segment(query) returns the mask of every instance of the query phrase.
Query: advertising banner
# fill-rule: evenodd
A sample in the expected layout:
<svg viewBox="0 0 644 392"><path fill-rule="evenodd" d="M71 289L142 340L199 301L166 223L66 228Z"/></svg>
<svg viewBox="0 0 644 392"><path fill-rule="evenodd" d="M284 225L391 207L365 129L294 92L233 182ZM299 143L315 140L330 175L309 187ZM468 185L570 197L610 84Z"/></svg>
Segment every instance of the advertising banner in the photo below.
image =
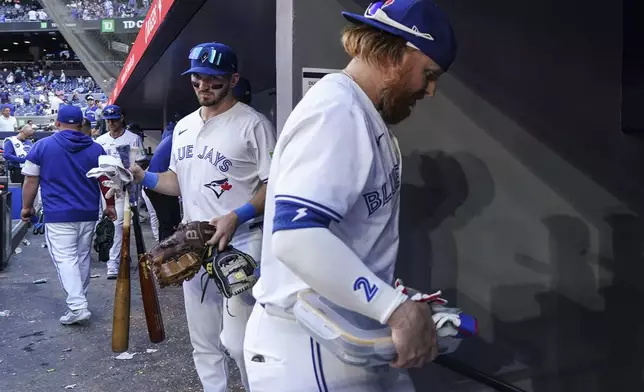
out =
<svg viewBox="0 0 644 392"><path fill-rule="evenodd" d="M165 18L170 8L176 0L154 0L143 22L140 30L126 60L112 92L109 98L108 104L113 104L124 87L136 66L144 54L149 44L154 37L161 23Z"/></svg>
<svg viewBox="0 0 644 392"><path fill-rule="evenodd" d="M141 28L144 21L143 16L138 18L130 18L108 19L103 19L100 26L101 32L106 33L123 33L138 32Z"/></svg>
<svg viewBox="0 0 644 392"><path fill-rule="evenodd" d="M85 20L74 21L66 24L67 27L85 30L100 30L104 33L127 33L138 32L141 28L143 24L144 18L140 17L134 18L120 18L83 21ZM12 32L16 33L21 32L54 31L58 31L58 24L51 21L37 21L33 22L12 22L0 23L0 33L5 32Z"/></svg>

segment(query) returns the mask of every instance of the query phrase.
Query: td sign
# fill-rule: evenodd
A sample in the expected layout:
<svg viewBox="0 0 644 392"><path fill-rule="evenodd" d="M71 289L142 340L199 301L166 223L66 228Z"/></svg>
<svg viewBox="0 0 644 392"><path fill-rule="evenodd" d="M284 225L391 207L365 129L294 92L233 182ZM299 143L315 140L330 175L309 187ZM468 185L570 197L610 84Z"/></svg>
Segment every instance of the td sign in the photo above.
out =
<svg viewBox="0 0 644 392"><path fill-rule="evenodd" d="M101 20L101 33L118 33L137 32L143 27L144 18L124 18L122 19L105 19Z"/></svg>
<svg viewBox="0 0 644 392"><path fill-rule="evenodd" d="M101 32L105 33L108 32L114 32L115 30L115 23L113 19L106 19L101 21Z"/></svg>
<svg viewBox="0 0 644 392"><path fill-rule="evenodd" d="M140 19L141 20L122 20L124 30L134 30L132 29L140 30L143 24L144 20Z"/></svg>

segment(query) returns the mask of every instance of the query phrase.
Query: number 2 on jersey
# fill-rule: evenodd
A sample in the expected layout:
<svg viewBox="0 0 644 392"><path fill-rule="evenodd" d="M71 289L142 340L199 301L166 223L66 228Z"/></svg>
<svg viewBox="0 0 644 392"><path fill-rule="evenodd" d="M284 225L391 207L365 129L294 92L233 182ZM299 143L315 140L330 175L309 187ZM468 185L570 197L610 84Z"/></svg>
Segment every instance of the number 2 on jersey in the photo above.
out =
<svg viewBox="0 0 644 392"><path fill-rule="evenodd" d="M367 302L371 302L374 297L378 291L378 287L375 284L371 285L367 278L363 277L358 277L355 281L353 287L354 291L359 291L357 290L363 289L366 296Z"/></svg>

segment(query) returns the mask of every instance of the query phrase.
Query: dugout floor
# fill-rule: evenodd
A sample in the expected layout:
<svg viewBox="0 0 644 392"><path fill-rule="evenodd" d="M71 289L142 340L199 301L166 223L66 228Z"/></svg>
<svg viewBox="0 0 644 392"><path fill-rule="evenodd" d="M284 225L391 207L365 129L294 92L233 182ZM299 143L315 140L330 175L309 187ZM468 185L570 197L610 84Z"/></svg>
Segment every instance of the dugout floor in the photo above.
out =
<svg viewBox="0 0 644 392"><path fill-rule="evenodd" d="M91 281L88 297L92 318L87 325L67 327L61 325L57 319L66 311L65 298L47 250L40 245L44 242L44 235L33 235L30 229L26 237L31 245L20 244L22 252L12 256L6 269L0 272L0 312L9 310L9 317L0 316L0 392L48 392L60 390L75 384L74 392L132 391L185 392L202 390L193 363L184 310L181 288L168 288L158 291L166 330L166 340L158 345L149 342L143 312L137 273L133 273L131 313L129 353L137 353L131 360L117 360L111 349L112 314L115 280L107 281L105 264L98 262L94 253L92 264L92 274L101 274ZM231 392L243 391L236 368L232 373ZM154 243L149 225L143 224L147 247ZM33 284L34 280L47 278L47 284ZM155 353L146 353L146 349L157 349Z"/></svg>

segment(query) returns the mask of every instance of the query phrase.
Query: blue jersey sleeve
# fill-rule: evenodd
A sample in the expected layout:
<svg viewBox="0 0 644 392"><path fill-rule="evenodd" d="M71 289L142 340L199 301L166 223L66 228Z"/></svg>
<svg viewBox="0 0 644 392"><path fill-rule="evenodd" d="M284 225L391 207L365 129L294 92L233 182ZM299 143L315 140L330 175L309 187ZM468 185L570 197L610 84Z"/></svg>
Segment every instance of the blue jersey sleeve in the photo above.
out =
<svg viewBox="0 0 644 392"><path fill-rule="evenodd" d="M148 171L155 173L161 173L167 171L170 165L170 161L172 152L172 137L166 138L161 141L154 152L149 164Z"/></svg>
<svg viewBox="0 0 644 392"><path fill-rule="evenodd" d="M283 132L284 144L278 143L273 164L279 165L271 180L274 184L275 213L273 224L273 231L315 227L327 227L333 222L339 222L360 198L371 169L373 154L370 132L366 125L365 115L361 111L340 102L334 102L294 112L295 116L288 121Z"/></svg>

